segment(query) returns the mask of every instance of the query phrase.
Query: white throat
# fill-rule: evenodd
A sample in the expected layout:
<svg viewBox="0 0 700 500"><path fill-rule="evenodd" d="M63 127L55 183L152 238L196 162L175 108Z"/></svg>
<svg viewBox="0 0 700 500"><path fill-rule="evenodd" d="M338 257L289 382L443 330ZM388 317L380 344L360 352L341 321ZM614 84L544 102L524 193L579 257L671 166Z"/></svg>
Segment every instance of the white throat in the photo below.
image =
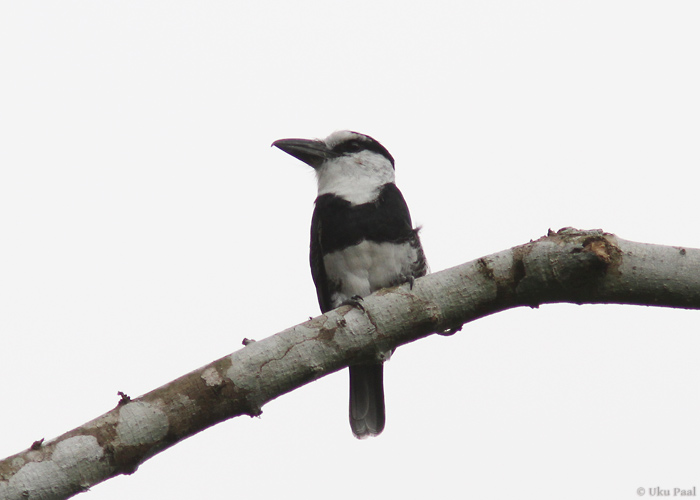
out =
<svg viewBox="0 0 700 500"><path fill-rule="evenodd" d="M351 155L347 155L327 161L316 169L318 188L318 195L331 194L338 196L356 205L372 202L378 197L382 185L395 182L395 174L391 163L383 156L371 151L363 151Z"/></svg>

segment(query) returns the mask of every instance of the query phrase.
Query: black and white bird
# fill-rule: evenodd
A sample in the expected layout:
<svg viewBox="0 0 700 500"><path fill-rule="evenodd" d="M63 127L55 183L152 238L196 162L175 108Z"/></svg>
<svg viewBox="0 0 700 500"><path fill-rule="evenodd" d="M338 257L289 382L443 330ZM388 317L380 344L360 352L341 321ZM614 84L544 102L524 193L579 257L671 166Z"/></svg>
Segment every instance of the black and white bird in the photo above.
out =
<svg viewBox="0 0 700 500"><path fill-rule="evenodd" d="M321 311L326 312L347 303L352 303L380 289L406 283L426 274L427 264L417 231L413 228L408 207L395 183L394 158L380 143L369 136L350 131L337 131L323 140L289 139L278 140L272 145L315 168L318 189L311 229L310 263ZM381 434L385 424L385 415L382 359L350 367L350 423L354 435L359 438Z"/></svg>

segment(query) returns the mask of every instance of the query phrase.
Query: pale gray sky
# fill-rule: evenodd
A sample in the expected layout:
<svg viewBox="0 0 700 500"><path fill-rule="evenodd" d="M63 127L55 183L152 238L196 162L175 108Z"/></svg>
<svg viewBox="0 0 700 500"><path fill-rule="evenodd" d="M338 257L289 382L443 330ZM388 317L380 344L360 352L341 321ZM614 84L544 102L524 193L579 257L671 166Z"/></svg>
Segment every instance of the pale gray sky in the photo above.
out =
<svg viewBox="0 0 700 500"><path fill-rule="evenodd" d="M315 190L312 170L269 145L283 137L321 137L345 127L374 136L396 158L397 182L408 202L434 272L531 240L560 227L601 228L630 240L699 248L697 171L700 163L700 6L694 1L660 2L639 1L285 2L29 1L0 3L0 282L1 378L0 457L14 454L41 437L50 439L114 407L120 390L134 397L239 348L242 338L263 338L319 313L308 265L308 232ZM378 439L355 441L347 424L347 373L337 373L266 405L262 418L233 420L208 430L146 462L135 475L109 480L80 497L93 500L156 498L573 498L636 498L638 487L700 487L700 362L700 312L631 307L560 305L510 311L470 324L452 338L431 337L398 350L386 368L387 428Z"/></svg>

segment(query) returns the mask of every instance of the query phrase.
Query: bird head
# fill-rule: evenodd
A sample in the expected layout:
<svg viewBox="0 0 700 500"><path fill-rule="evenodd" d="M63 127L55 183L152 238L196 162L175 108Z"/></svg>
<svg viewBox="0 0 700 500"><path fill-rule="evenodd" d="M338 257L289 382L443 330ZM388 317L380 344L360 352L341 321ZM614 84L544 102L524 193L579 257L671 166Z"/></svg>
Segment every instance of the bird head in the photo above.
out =
<svg viewBox="0 0 700 500"><path fill-rule="evenodd" d="M319 195L330 194L341 197L354 204L366 203L374 200L383 185L394 182L394 160L388 150L372 137L352 131L336 131L323 140L293 139L283 139L275 141L272 145L311 166L316 172Z"/></svg>

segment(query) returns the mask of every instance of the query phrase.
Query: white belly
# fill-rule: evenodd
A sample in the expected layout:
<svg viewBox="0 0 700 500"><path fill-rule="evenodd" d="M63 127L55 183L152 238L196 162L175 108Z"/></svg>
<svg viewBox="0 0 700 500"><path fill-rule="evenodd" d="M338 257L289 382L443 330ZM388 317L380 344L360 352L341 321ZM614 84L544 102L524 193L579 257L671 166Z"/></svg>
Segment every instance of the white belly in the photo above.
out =
<svg viewBox="0 0 700 500"><path fill-rule="evenodd" d="M323 260L327 276L330 282L334 284L334 291L331 297L332 307L338 307L341 303L354 296L364 297L382 288L393 286L404 282L412 276L412 268L418 257L418 251L408 243L399 244L391 243L379 243L364 241L357 245L325 255Z"/></svg>

